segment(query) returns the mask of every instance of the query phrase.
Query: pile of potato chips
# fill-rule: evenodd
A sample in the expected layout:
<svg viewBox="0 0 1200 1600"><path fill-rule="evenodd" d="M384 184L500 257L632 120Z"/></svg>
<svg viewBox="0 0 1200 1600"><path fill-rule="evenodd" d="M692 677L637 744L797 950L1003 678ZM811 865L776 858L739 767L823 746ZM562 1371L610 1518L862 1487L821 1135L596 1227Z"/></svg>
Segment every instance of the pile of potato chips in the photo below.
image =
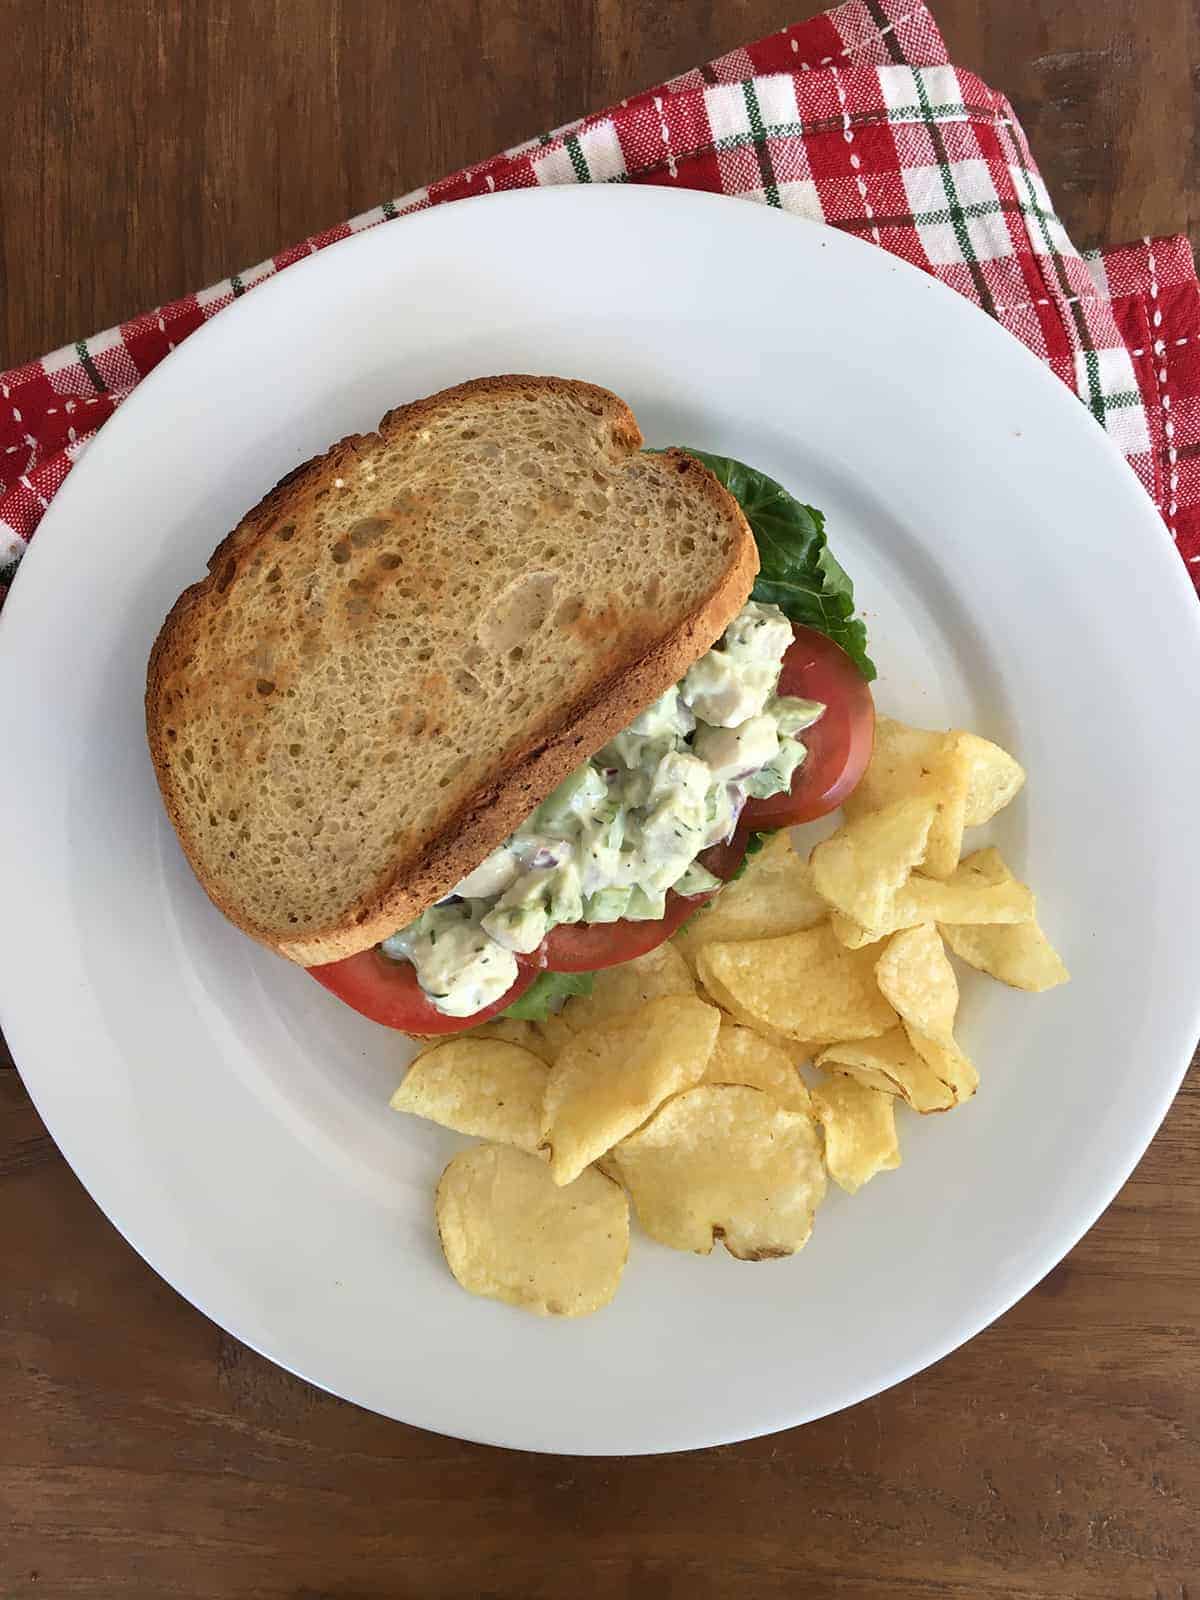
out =
<svg viewBox="0 0 1200 1600"><path fill-rule="evenodd" d="M436 1215L443 1251L457 1281L470 1291L545 1314L580 1315L605 1305L614 1295L628 1254L630 1198L644 1232L671 1248L708 1254L717 1239L744 1261L792 1255L806 1243L829 1176L848 1193L901 1162L894 1110L899 1099L918 1114L951 1110L975 1094L979 1074L954 1037L959 988L945 946L971 966L1017 988L1039 991L1066 981L1067 971L1035 920L1034 897L990 847L962 856L964 829L987 823L1021 788L1025 773L1000 747L969 733L924 731L881 717L869 771L845 805L843 825L802 860L785 831L771 836L742 873L661 948L597 976L593 991L544 1023L497 1021L428 1048L413 1062L391 1106L487 1141L453 1158L437 1186Z"/></svg>

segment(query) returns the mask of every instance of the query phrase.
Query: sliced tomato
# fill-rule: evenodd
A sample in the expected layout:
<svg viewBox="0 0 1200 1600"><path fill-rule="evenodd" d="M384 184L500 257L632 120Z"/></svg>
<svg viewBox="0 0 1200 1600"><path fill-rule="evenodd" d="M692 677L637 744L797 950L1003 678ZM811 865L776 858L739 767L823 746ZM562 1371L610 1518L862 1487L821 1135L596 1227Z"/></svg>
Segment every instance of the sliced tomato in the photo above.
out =
<svg viewBox="0 0 1200 1600"><path fill-rule="evenodd" d="M617 965L649 952L665 941L708 896L684 897L667 892L665 914L661 919L642 921L621 920L600 924L562 924L551 930L544 945L547 970L563 972L586 972Z"/></svg>
<svg viewBox="0 0 1200 1600"><path fill-rule="evenodd" d="M412 963L392 960L375 947L342 960L306 969L312 977L349 1006L377 1023L415 1035L455 1034L491 1018L511 1004L535 981L539 971L537 964L521 964L516 981L498 1001L466 1018L452 1017L437 1010L421 989Z"/></svg>
<svg viewBox="0 0 1200 1600"><path fill-rule="evenodd" d="M816 819L835 809L857 786L870 759L874 740L875 712L871 690L851 658L838 645L820 632L793 624L794 641L784 657L778 691L781 696L794 696L822 702L826 708L820 720L800 736L809 752L794 776L790 791L764 799L749 799L743 813L743 823L754 829L777 829Z"/></svg>

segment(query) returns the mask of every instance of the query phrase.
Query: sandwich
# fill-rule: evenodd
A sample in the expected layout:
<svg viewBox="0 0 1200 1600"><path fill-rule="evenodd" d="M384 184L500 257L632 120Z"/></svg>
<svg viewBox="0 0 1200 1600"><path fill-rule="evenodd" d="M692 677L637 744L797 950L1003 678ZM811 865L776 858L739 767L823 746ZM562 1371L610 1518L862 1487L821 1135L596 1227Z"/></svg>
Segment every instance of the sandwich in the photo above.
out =
<svg viewBox="0 0 1200 1600"><path fill-rule="evenodd" d="M828 550L820 515L741 463L684 449L647 450L632 411L612 393L581 381L504 375L467 383L389 412L374 433L347 437L282 480L215 549L205 577L184 591L164 622L149 658L146 693L147 737L165 808L200 885L233 923L373 1020L420 1037L460 1032L497 1015L539 1016L588 984L588 974L654 949L734 876L763 833L832 811L856 785L870 757L874 720L864 635L849 580Z"/></svg>

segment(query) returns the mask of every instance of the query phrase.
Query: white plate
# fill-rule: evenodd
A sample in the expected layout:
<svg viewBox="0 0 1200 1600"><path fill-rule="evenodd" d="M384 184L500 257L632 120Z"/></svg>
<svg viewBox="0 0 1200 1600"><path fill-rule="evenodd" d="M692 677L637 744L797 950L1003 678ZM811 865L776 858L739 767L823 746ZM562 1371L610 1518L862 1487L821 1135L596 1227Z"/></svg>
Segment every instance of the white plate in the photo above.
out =
<svg viewBox="0 0 1200 1600"><path fill-rule="evenodd" d="M76 467L38 534L0 624L2 1018L31 1094L63 1152L106 1213L162 1276L235 1335L327 1389L415 1425L509 1446L577 1453L655 1452L731 1440L809 1420L873 1394L943 1355L993 1319L1056 1262L1113 1196L1163 1117L1200 1026L1197 999L1200 611L1157 515L1099 428L1058 382L980 312L880 250L769 210L698 194L617 187L525 193L463 202L355 237L284 273L201 329L140 386ZM146 655L164 612L230 525L290 467L399 402L481 373L564 373L609 385L632 403L651 443L682 441L748 458L827 511L835 551L855 578L878 662L880 707L931 725L960 722L1009 744L1032 776L997 836L1038 890L1043 919L1075 973L1071 986L1035 998L965 975L962 1035L982 1068L981 1094L954 1117L903 1118L904 1166L851 1199L832 1195L801 1258L756 1266L673 1254L638 1236L615 1304L581 1323L546 1322L462 1294L440 1262L431 1191L455 1139L386 1110L405 1048L225 924L192 880L161 810L144 744L141 702Z"/></svg>

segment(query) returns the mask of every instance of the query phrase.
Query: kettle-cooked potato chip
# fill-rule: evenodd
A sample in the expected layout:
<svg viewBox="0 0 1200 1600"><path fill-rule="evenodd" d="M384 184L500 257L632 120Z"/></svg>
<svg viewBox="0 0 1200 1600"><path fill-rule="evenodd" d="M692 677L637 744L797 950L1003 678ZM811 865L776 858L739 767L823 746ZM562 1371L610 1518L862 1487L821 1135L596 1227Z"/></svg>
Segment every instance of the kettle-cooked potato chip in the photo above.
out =
<svg viewBox="0 0 1200 1600"><path fill-rule="evenodd" d="M1019 763L999 746L975 734L965 733L960 735L967 764L968 780L965 810L966 826L978 826L987 822L1000 810L1009 804L1024 784L1026 775Z"/></svg>
<svg viewBox="0 0 1200 1600"><path fill-rule="evenodd" d="M853 817L880 810L897 801L920 793L923 779L927 779L932 764L943 747L946 736L944 732L914 728L895 718L880 715L876 718L874 742L871 759L857 787L844 803L846 815Z"/></svg>
<svg viewBox="0 0 1200 1600"><path fill-rule="evenodd" d="M854 1193L879 1172L898 1168L901 1160L895 1125L895 1096L865 1086L851 1077L837 1074L823 1080L812 1092L814 1107L824 1130L826 1163L831 1177L848 1193Z"/></svg>
<svg viewBox="0 0 1200 1600"><path fill-rule="evenodd" d="M945 1039L928 1036L906 1021L903 1026L910 1045L938 1079L944 1084L953 1097L955 1104L960 1104L973 1096L978 1088L978 1073L974 1065L953 1038Z"/></svg>
<svg viewBox="0 0 1200 1600"><path fill-rule="evenodd" d="M565 1046L574 1037L575 1031L565 1016L565 1006L562 1012L550 1014L533 1024L541 1041L540 1048L544 1058L552 1066Z"/></svg>
<svg viewBox="0 0 1200 1600"><path fill-rule="evenodd" d="M891 718L877 718L873 755L859 786L844 804L845 813L851 820L886 808L902 799L920 797L933 801L937 809L926 843L923 870L929 877L944 878L952 872L960 856L971 768L961 733L917 729Z"/></svg>
<svg viewBox="0 0 1200 1600"><path fill-rule="evenodd" d="M723 1022L729 1021L742 1026L768 1041L786 1050L796 1050L798 1060L807 1058L805 1042L797 1040L753 1014L739 1003L735 996L718 984L712 989L705 983L698 967L697 976L703 998L719 1009Z"/></svg>
<svg viewBox="0 0 1200 1600"><path fill-rule="evenodd" d="M548 1076L543 1104L541 1144L550 1151L550 1169L555 1182L565 1185L648 1118L664 1100L702 1080L715 1045L720 1019L717 1009L691 996L667 996L650 1002L609 1022L574 1035L562 1050Z"/></svg>
<svg viewBox="0 0 1200 1600"><path fill-rule="evenodd" d="M894 934L876 964L875 971L879 989L902 1019L927 1037L949 1043L953 1041L953 1025L959 998L957 981L936 928L929 923Z"/></svg>
<svg viewBox="0 0 1200 1600"><path fill-rule="evenodd" d="M627 1259L629 1243L628 1201L620 1185L595 1170L584 1171L567 1189L556 1186L543 1162L512 1147L483 1143L460 1153L447 1166L436 1190L436 1220L443 1252L454 1277L465 1290L545 1315L578 1316L600 1309L613 1298Z"/></svg>
<svg viewBox="0 0 1200 1600"><path fill-rule="evenodd" d="M1069 981L1069 972L1033 916L1028 920L1014 926L942 926L942 935L953 952L970 965L1011 986L1032 992L1041 992ZM993 884L1019 890L1026 888L1014 878L998 850L989 848L974 853L962 863L981 879Z"/></svg>
<svg viewBox="0 0 1200 1600"><path fill-rule="evenodd" d="M1032 920L1035 910L1034 896L1027 886L1009 876L998 878L986 868L984 859L996 855L995 851L978 851L962 860L948 879L939 882L915 873L898 896L906 912L921 913L919 920L955 924L1010 924Z"/></svg>
<svg viewBox="0 0 1200 1600"><path fill-rule="evenodd" d="M830 915L830 927L838 941L847 949L856 950L864 948L870 945L881 944L892 930L881 931L864 928L852 919L837 911L832 911Z"/></svg>
<svg viewBox="0 0 1200 1600"><path fill-rule="evenodd" d="M702 946L713 941L772 937L809 928L826 919L827 907L814 888L809 864L794 851L788 831L780 830L765 841L760 851L748 857L743 874L722 888L713 901L696 911L675 936L674 942L691 961Z"/></svg>
<svg viewBox="0 0 1200 1600"><path fill-rule="evenodd" d="M1021 924L960 927L945 925L941 931L952 951L971 966L1013 987L1031 992L1042 992L1069 981L1070 973L1036 921Z"/></svg>
<svg viewBox="0 0 1200 1600"><path fill-rule="evenodd" d="M930 878L943 879L949 876L957 865L961 854L969 778L968 762L962 746L962 734L949 731L931 766L927 786L923 785L921 792L936 799L937 811L929 834L922 870Z"/></svg>
<svg viewBox="0 0 1200 1600"><path fill-rule="evenodd" d="M528 1050L539 1057L547 1066L552 1064L554 1053L537 1023L501 1016L488 1022L475 1026L459 1037L475 1040L496 1040L515 1045ZM441 1048L436 1041L430 1048Z"/></svg>
<svg viewBox="0 0 1200 1600"><path fill-rule="evenodd" d="M696 986L686 961L672 945L664 943L649 952L595 973L592 992L569 999L559 1012L551 1014L539 1022L523 1024L534 1031L526 1045L551 1065L576 1034L598 1023L632 1011L649 1000L670 995L693 995Z"/></svg>
<svg viewBox="0 0 1200 1600"><path fill-rule="evenodd" d="M782 1037L806 1043L828 1043L883 1034L896 1025L896 1014L880 993L874 974L876 951L849 951L839 944L827 924L815 928L767 940L715 942L700 949L696 967L707 992L736 1019L775 1038Z"/></svg>
<svg viewBox="0 0 1200 1600"><path fill-rule="evenodd" d="M807 1087L800 1075L797 1062L786 1048L751 1028L722 1020L714 1050L705 1073L704 1081L748 1085L762 1090L783 1108L811 1114L811 1102ZM801 1053L798 1047L793 1046L798 1057Z"/></svg>
<svg viewBox="0 0 1200 1600"><path fill-rule="evenodd" d="M1069 981L1070 973L1036 921L1009 926L997 925L966 927L944 926L943 935L953 952L971 966L1013 987L1032 992L1042 992Z"/></svg>
<svg viewBox="0 0 1200 1600"><path fill-rule="evenodd" d="M671 1248L708 1254L719 1237L731 1254L745 1261L792 1255L805 1244L811 1232L813 1214L826 1189L817 1128L809 1115L783 1109L757 1087L725 1084L703 1084L669 1100L643 1128L623 1141L611 1158L629 1190L644 1230Z"/></svg>
<svg viewBox="0 0 1200 1600"><path fill-rule="evenodd" d="M813 849L810 859L816 890L832 907L865 928L883 928L891 917L896 895L916 865L922 861L936 812L936 802L931 798L920 796L900 800L879 811L858 815Z"/></svg>
<svg viewBox="0 0 1200 1600"><path fill-rule="evenodd" d="M815 1064L819 1067L850 1076L865 1087L899 1096L914 1110L922 1114L947 1110L957 1104L955 1093L914 1049L901 1026L876 1039L842 1042L830 1046L817 1056Z"/></svg>
<svg viewBox="0 0 1200 1600"><path fill-rule="evenodd" d="M930 879L915 871L897 891L886 927L867 930L838 912L832 913L830 920L834 933L847 948L856 949L877 941L886 934L924 923L968 924L1013 923L1033 920L1036 905L1031 890L1012 878L998 879L980 866L980 857L995 855L995 851L982 851L964 859L947 880Z"/></svg>
<svg viewBox="0 0 1200 1600"><path fill-rule="evenodd" d="M876 965L878 986L898 1012L911 1047L958 1103L973 1096L979 1082L976 1068L954 1040L953 1028L958 1002L958 983L937 930L928 923L893 935Z"/></svg>
<svg viewBox="0 0 1200 1600"><path fill-rule="evenodd" d="M651 1000L669 996L690 996L695 994L695 985L686 962L680 952L671 943L664 943L644 954L596 972L591 992L568 1000L560 1014L563 1025L578 1033L635 1010Z"/></svg>
<svg viewBox="0 0 1200 1600"><path fill-rule="evenodd" d="M542 1060L522 1047L500 1041L462 1036L446 1041L418 1056L390 1100L391 1108L430 1120L454 1131L509 1144L533 1154L540 1143L542 1101L549 1070Z"/></svg>

